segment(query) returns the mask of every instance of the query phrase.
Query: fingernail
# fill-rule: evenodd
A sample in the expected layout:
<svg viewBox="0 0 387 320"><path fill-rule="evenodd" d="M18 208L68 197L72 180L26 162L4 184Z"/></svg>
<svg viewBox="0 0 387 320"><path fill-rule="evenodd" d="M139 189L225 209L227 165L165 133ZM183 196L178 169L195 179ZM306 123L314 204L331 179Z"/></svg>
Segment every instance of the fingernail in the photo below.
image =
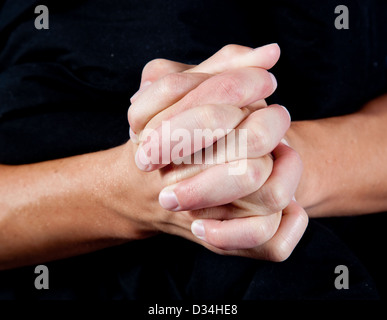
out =
<svg viewBox="0 0 387 320"><path fill-rule="evenodd" d="M280 140L282 141L281 142L287 146L290 147L290 146L286 139L284 138Z"/></svg>
<svg viewBox="0 0 387 320"><path fill-rule="evenodd" d="M135 160L135 162L138 168L143 171L148 171L150 167L150 160L142 147L139 147L136 153Z"/></svg>
<svg viewBox="0 0 387 320"><path fill-rule="evenodd" d="M289 117L289 118L291 122L291 117L290 113L286 107L282 105L280 105L287 113Z"/></svg>
<svg viewBox="0 0 387 320"><path fill-rule="evenodd" d="M163 189L159 195L159 202L162 207L167 210L174 211L178 211L180 207L178 202L176 194L170 189Z"/></svg>
<svg viewBox="0 0 387 320"><path fill-rule="evenodd" d="M272 91L275 91L277 87L278 86L277 81L275 77L272 73L269 72L269 74L271 78L273 85L274 90Z"/></svg>
<svg viewBox="0 0 387 320"><path fill-rule="evenodd" d="M204 226L202 220L196 220L192 223L191 228L191 230L194 235L198 238L202 240L205 240L205 231Z"/></svg>
<svg viewBox="0 0 387 320"><path fill-rule="evenodd" d="M149 81L145 81L140 87L138 91L130 98L130 102L133 103L137 98L141 92L142 92L153 83Z"/></svg>
<svg viewBox="0 0 387 320"><path fill-rule="evenodd" d="M138 135L134 133L131 127L130 126L129 132L129 136L133 143L138 144L139 140Z"/></svg>

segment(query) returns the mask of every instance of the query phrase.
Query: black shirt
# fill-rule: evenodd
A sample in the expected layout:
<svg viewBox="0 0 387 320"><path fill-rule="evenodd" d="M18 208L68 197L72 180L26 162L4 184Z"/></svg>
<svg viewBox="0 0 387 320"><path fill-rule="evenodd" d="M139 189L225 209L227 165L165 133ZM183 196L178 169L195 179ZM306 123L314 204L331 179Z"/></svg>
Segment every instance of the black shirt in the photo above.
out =
<svg viewBox="0 0 387 320"><path fill-rule="evenodd" d="M273 69L279 84L277 92L267 100L287 106L294 120L323 118L355 112L365 103L387 91L387 4L383 1L312 1L290 0L258 2L240 0L204 1L152 1L142 0L44 1L49 10L49 30L37 30L34 26L36 1L9 0L0 2L0 164L19 164L37 162L100 150L120 145L128 139L128 126L126 116L130 96L138 89L142 68L149 60L160 57L187 63L198 63L230 42L253 47L275 42L279 43L282 52L280 61ZM4 285L4 297L129 298L168 296L177 298L192 297L284 298L305 297L375 297L374 286L365 269L343 243L328 229L317 222L312 221L301 243L289 260L281 265L235 257L221 257L184 240L167 235L49 264L58 271L57 287L46 294L27 289L23 283ZM359 276L351 291L340 292L333 287L332 276L336 264L350 264ZM349 30L335 29L335 6L346 4L349 10ZM31 270L27 267L2 273L24 279ZM69 269L78 274L74 281L69 280ZM157 290L150 290L153 282L159 285ZM155 260L159 268L155 272Z"/></svg>

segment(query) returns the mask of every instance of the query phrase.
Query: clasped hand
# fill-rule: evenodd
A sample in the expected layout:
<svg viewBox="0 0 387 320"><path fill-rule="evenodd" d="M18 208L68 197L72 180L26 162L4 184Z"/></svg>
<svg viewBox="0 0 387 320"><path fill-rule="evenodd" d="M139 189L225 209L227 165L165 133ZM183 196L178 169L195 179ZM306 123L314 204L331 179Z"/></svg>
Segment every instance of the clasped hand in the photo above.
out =
<svg viewBox="0 0 387 320"><path fill-rule="evenodd" d="M267 70L273 67L279 59L280 51L276 43L254 49L236 45L228 45L200 64L195 66L162 59L152 60L144 67L139 91L131 99L131 106L128 112L131 140L135 149L135 161L138 168L146 172L159 171L163 185L158 196L159 204L174 215L185 215L190 222L193 239L216 253L244 256L274 261L282 261L288 258L305 231L308 221L308 215L293 198L302 173L302 165L299 155L286 143L285 136L291 122L289 114L285 108L279 105L266 105L265 99L275 91L277 84L275 77Z"/></svg>

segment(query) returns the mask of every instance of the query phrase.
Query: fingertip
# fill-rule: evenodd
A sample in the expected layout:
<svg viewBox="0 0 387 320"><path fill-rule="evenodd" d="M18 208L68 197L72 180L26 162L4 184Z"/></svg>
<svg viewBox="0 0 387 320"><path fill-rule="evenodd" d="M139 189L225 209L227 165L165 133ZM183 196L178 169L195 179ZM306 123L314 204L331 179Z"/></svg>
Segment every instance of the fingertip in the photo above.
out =
<svg viewBox="0 0 387 320"><path fill-rule="evenodd" d="M269 44L268 46L270 50L268 50L268 54L269 54L274 57L278 57L278 59L281 53L281 50L279 44L277 43L271 43L273 44Z"/></svg>
<svg viewBox="0 0 387 320"><path fill-rule="evenodd" d="M281 53L281 50L278 44L279 43L271 43L273 44L269 44L266 49L266 54L271 57L273 64L269 69L273 67L278 61L280 57Z"/></svg>
<svg viewBox="0 0 387 320"><path fill-rule="evenodd" d="M277 89L278 85L276 78L270 71L269 74L269 75L271 79L273 87L272 92L273 92Z"/></svg>
<svg viewBox="0 0 387 320"><path fill-rule="evenodd" d="M286 112L289 118L289 121L291 121L291 116L289 111L285 106L281 105L279 106L282 107Z"/></svg>
<svg viewBox="0 0 387 320"><path fill-rule="evenodd" d="M259 47L258 47L253 50L254 54L259 55L261 55L266 58L264 60L265 62L261 66L267 69L270 69L278 62L281 52L280 48L278 44L279 43L273 43L271 44L266 45Z"/></svg>
<svg viewBox="0 0 387 320"><path fill-rule="evenodd" d="M291 115L289 111L285 106L277 104L276 104L269 105L269 108L273 108L280 112L281 120L283 115L284 119L283 119L284 121L286 117L286 121L288 126L287 130L288 129L291 123L292 119L291 120Z"/></svg>

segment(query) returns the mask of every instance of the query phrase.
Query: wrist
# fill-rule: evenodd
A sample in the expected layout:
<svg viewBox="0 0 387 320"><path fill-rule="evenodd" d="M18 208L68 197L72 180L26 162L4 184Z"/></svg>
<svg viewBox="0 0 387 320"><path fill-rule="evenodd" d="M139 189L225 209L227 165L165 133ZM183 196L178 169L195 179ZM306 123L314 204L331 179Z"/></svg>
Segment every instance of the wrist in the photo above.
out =
<svg viewBox="0 0 387 320"><path fill-rule="evenodd" d="M157 177L160 176L156 173L145 173L139 170L134 161L137 146L130 141L118 147L105 151L100 157L97 173L98 177L93 196L96 202L109 211L115 220L113 233L122 235L129 240L133 240L142 239L153 235L157 232L153 226L154 214L161 209L157 200L158 194L162 188L158 183Z"/></svg>
<svg viewBox="0 0 387 320"><path fill-rule="evenodd" d="M135 238L137 228L130 221L107 206L104 195L108 195L108 190L111 186L111 177L117 174L111 168L117 150L108 150L61 159L26 165L1 168L2 181L0 185L1 193L0 201L2 209L0 223L1 228L0 239L2 245L0 249L0 269L8 268L40 262L54 260L85 253L122 243Z"/></svg>
<svg viewBox="0 0 387 320"><path fill-rule="evenodd" d="M318 211L321 203L328 197L327 190L321 177L320 172L323 168L319 168L315 165L320 162L319 160L320 154L323 150L322 146L319 146L316 139L319 135L315 133L320 131L319 124L317 121L293 121L285 137L285 139L289 146L299 154L303 164L303 172L299 184L295 193L295 199L307 212L311 216L319 215Z"/></svg>
<svg viewBox="0 0 387 320"><path fill-rule="evenodd" d="M89 154L82 155L82 160L78 163L79 173L77 180L80 184L74 188L78 190L79 201L84 205L86 211L94 211L94 215L95 221L90 221L90 228L95 229L96 236L100 238L111 239L123 242L130 240L137 239L138 230L137 225L121 212L117 197L115 197L117 193L126 193L126 203L130 203L131 193L130 178L130 174L128 173L129 159L126 164L123 161L124 146L121 146ZM123 181L127 182L124 185Z"/></svg>

